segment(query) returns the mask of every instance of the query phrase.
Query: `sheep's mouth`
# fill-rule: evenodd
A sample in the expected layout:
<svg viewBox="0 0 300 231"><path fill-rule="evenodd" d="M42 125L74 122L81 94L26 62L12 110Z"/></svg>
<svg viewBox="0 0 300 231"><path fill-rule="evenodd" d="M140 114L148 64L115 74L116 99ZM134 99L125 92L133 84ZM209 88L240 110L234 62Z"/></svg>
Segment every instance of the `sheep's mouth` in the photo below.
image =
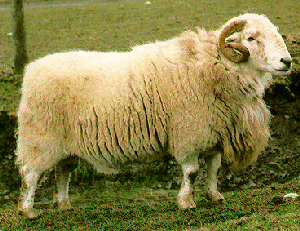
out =
<svg viewBox="0 0 300 231"><path fill-rule="evenodd" d="M274 73L272 74L277 75L289 75L291 73L291 69L293 68L283 68L281 69L274 69Z"/></svg>
<svg viewBox="0 0 300 231"><path fill-rule="evenodd" d="M285 68L278 69L274 69L275 71L282 72L288 72L292 69L289 67L290 68L287 67L283 67Z"/></svg>

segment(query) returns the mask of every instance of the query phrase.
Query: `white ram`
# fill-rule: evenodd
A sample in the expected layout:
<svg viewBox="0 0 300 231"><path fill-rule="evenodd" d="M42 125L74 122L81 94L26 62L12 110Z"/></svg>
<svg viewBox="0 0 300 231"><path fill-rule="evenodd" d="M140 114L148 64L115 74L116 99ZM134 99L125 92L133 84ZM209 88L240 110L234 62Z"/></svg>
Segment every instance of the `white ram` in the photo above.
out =
<svg viewBox="0 0 300 231"><path fill-rule="evenodd" d="M198 170L198 157L203 155L207 164L207 181L204 195L215 204L225 199L217 190L217 172L221 165L221 154L238 169L250 164L265 147L268 141L270 113L262 98L272 74L285 75L290 72L292 59L277 28L264 15L246 14L230 20L218 30L209 32L200 29L196 32L188 31L168 41L151 43L135 47L130 52L118 53L107 53L78 51L49 55L29 64L26 68L22 90L22 97L18 113L18 131L17 160L22 178L22 187L18 208L29 220L36 217L40 214L33 208L34 198L38 180L42 173L56 166L56 189L54 200L60 211L72 209L68 197L68 189L70 174L63 161L72 156L83 158L93 165L99 172L108 173L121 172L129 163L167 153L173 155L182 167L183 179L177 200L179 207L183 209L196 207L192 197L192 189Z"/></svg>

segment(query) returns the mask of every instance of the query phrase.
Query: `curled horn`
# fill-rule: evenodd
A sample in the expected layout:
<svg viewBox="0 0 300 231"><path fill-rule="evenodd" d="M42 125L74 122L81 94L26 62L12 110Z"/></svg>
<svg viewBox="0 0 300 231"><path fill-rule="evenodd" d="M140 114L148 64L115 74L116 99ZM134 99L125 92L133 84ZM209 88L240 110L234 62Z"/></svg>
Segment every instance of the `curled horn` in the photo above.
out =
<svg viewBox="0 0 300 231"><path fill-rule="evenodd" d="M225 43L225 39L227 38L234 33L242 30L246 23L246 20L242 20L238 21L235 21L226 26L221 30L219 38L219 48L221 52L226 58L232 62L245 62L249 59L250 54L248 50L244 45L236 43Z"/></svg>

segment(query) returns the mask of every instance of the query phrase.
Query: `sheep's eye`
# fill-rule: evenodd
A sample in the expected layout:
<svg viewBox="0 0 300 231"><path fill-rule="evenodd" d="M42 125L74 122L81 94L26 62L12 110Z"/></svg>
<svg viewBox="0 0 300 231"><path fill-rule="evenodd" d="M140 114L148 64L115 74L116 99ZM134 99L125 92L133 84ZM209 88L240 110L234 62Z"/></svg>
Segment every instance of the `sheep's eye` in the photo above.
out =
<svg viewBox="0 0 300 231"><path fill-rule="evenodd" d="M255 39L253 37L249 37L247 40L250 42L254 41Z"/></svg>

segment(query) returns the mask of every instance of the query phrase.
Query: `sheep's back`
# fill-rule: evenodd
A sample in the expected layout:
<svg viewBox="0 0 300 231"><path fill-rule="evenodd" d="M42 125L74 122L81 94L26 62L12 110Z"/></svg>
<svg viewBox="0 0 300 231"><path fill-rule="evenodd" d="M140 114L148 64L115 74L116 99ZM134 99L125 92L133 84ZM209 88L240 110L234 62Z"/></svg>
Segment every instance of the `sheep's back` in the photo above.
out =
<svg viewBox="0 0 300 231"><path fill-rule="evenodd" d="M125 52L122 57L117 60L112 59L117 56L113 53L106 54L95 52L72 52L65 53L50 55L28 65L25 72L22 93L22 101L27 101L27 106L33 110L36 109L50 112L65 113L70 111L74 114L80 115L81 111L86 110L91 106L100 103L109 105L110 100L117 100L114 98L120 98L122 94L126 94L127 79L125 74L126 70L126 60L128 56ZM110 54L111 59L106 57ZM43 104L47 108L43 108Z"/></svg>

